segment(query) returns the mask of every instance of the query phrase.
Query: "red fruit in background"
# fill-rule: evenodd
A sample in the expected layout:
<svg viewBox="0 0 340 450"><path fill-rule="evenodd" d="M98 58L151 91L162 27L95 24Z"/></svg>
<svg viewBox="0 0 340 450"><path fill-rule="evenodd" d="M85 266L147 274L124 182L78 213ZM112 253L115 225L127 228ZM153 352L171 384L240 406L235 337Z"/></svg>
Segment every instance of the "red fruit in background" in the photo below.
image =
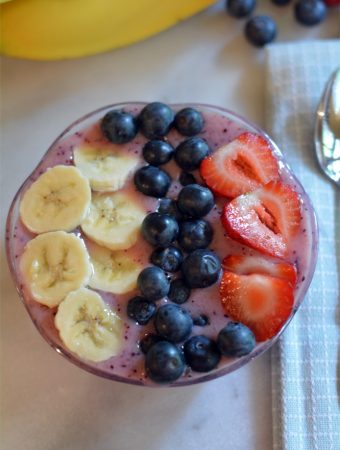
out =
<svg viewBox="0 0 340 450"><path fill-rule="evenodd" d="M224 311L232 320L243 323L253 331L257 341L264 341L271 338L277 334L289 317L292 311L294 302L293 287L287 281L265 275L256 274L246 275L240 275L229 272L224 272L222 278L220 286L220 295L222 304Z"/></svg>
<svg viewBox="0 0 340 450"><path fill-rule="evenodd" d="M200 172L202 177L206 183L215 193L228 197L234 197L253 190L273 180L277 180L279 176L278 162L272 152L269 142L261 136L249 132L245 132L228 144L218 149L202 161L200 168Z"/></svg>
<svg viewBox="0 0 340 450"><path fill-rule="evenodd" d="M298 195L291 187L280 182L270 182L265 186L254 191L240 196L234 199L224 207L221 218L222 223L230 237L262 253L279 258L283 258L287 257L289 250L289 241L299 230L301 219L300 203Z"/></svg>
<svg viewBox="0 0 340 450"><path fill-rule="evenodd" d="M324 2L327 6L331 7L335 6L340 5L340 0L324 0Z"/></svg>
<svg viewBox="0 0 340 450"><path fill-rule="evenodd" d="M285 280L295 287L297 280L297 275L296 268L292 265L287 263L271 261L260 256L238 255L229 255L222 260L222 268L226 271L235 273L239 275L262 274Z"/></svg>

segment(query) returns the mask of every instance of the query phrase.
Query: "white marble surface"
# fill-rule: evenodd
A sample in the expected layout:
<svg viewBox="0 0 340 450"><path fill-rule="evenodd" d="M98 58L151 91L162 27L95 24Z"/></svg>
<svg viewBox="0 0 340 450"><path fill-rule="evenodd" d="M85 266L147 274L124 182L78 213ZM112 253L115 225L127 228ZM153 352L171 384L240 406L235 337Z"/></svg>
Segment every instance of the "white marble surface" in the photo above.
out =
<svg viewBox="0 0 340 450"><path fill-rule="evenodd" d="M180 389L145 389L108 381L83 372L52 351L40 337L19 300L5 262L4 241L1 237L1 275L2 387L2 450L129 450L133 448L153 450L229 449L266 450L272 448L272 434L270 374L269 355L262 356L237 372L206 384ZM2 78L1 213L2 237L7 211L12 198L23 180L32 170L50 143L68 123L84 113L105 104L127 100L198 101L229 107L263 126L264 76L263 51L251 47L242 36L243 21L237 21L225 15L222 2L214 7L165 32L136 45L85 59L59 62L38 62L2 59ZM335 13L321 26L309 29L300 26L293 21L291 8L279 9L262 0L260 11L272 12L280 21L280 40L322 38L339 36L339 15Z"/></svg>

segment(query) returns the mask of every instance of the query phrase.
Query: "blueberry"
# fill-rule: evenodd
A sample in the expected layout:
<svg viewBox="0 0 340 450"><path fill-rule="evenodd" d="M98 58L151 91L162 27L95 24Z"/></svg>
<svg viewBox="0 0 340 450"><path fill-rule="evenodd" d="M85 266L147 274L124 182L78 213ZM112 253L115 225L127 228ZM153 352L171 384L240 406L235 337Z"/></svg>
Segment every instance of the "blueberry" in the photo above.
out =
<svg viewBox="0 0 340 450"><path fill-rule="evenodd" d="M117 144L121 144L126 143L132 140L136 135L138 130L135 118L130 114L123 111L109 111L103 118L101 122L101 129L106 138L110 141Z"/></svg>
<svg viewBox="0 0 340 450"><path fill-rule="evenodd" d="M206 141L198 137L193 137L180 143L178 147L176 148L174 157L177 164L183 169L187 171L198 169L203 159L210 153L210 149Z"/></svg>
<svg viewBox="0 0 340 450"><path fill-rule="evenodd" d="M218 334L217 342L220 350L223 355L232 357L235 356L239 357L250 353L254 349L255 345L255 338L253 332L246 326L241 323L233 322L229 322Z"/></svg>
<svg viewBox="0 0 340 450"><path fill-rule="evenodd" d="M178 207L180 211L185 214L194 218L199 218L204 216L210 212L214 205L214 198L212 193L209 189L198 184L192 184L186 186L180 191L177 202Z"/></svg>
<svg viewBox="0 0 340 450"><path fill-rule="evenodd" d="M157 166L167 163L171 159L174 152L174 149L170 143L160 140L151 140L146 143L143 148L143 157L150 165Z"/></svg>
<svg viewBox="0 0 340 450"><path fill-rule="evenodd" d="M156 312L156 305L155 303L144 298L139 296L135 296L137 297L132 298L128 301L127 310L127 315L141 325L146 325Z"/></svg>
<svg viewBox="0 0 340 450"><path fill-rule="evenodd" d="M157 267L148 267L143 269L139 275L137 280L137 284L138 288L141 292L142 296L151 301L160 299L168 294L170 285L169 281L165 274L163 270Z"/></svg>
<svg viewBox="0 0 340 450"><path fill-rule="evenodd" d="M192 288L205 288L215 283L218 279L220 273L221 265L220 261L216 255L216 254L208 250L199 249L194 251L185 258L182 264L181 269L185 283Z"/></svg>
<svg viewBox="0 0 340 450"><path fill-rule="evenodd" d="M174 114L170 107L160 102L154 102L145 106L140 113L138 118L140 126L141 131L143 135L150 139L156 139L164 137L169 131L172 125L174 118Z"/></svg>
<svg viewBox="0 0 340 450"><path fill-rule="evenodd" d="M179 227L175 218L167 214L163 214L158 212L154 212L147 215L144 219L142 223L141 229L143 236L150 244L154 246L167 247L175 240L178 234Z"/></svg>
<svg viewBox="0 0 340 450"><path fill-rule="evenodd" d="M201 132L203 128L204 122L202 114L194 108L187 107L177 112L175 116L174 123L175 128L183 135L188 136L193 136Z"/></svg>
<svg viewBox="0 0 340 450"><path fill-rule="evenodd" d="M169 383L174 381L180 377L183 373L185 368L184 354L173 344L165 341L161 341L154 344L146 354L145 369L148 376L154 381L160 383Z"/></svg>
<svg viewBox="0 0 340 450"><path fill-rule="evenodd" d="M162 341L164 341L164 338L158 335L151 333L145 336L140 340L139 345L140 348L143 353L146 354L155 343Z"/></svg>
<svg viewBox="0 0 340 450"><path fill-rule="evenodd" d="M248 16L254 9L256 5L256 0L227 0L226 3L226 8L228 13L232 16L238 18L240 18Z"/></svg>
<svg viewBox="0 0 340 450"><path fill-rule="evenodd" d="M245 31L246 38L253 44L258 47L261 47L271 42L275 39L277 31L276 25L273 19L268 16L263 15L261 16L255 16L250 19L246 24Z"/></svg>
<svg viewBox="0 0 340 450"><path fill-rule="evenodd" d="M210 324L210 321L207 315L203 314L201 314L198 316L193 318L193 323L195 326L199 326L201 327L206 326Z"/></svg>
<svg viewBox="0 0 340 450"><path fill-rule="evenodd" d="M327 8L324 2L320 0L299 0L295 5L295 16L297 21L302 24L308 26L312 26L318 24L323 21L326 16L326 12Z"/></svg>
<svg viewBox="0 0 340 450"><path fill-rule="evenodd" d="M170 246L166 248L159 248L155 249L151 255L151 261L154 265L158 266L167 272L175 272L179 269L183 259L183 255L181 251L177 248L173 246Z"/></svg>
<svg viewBox="0 0 340 450"><path fill-rule="evenodd" d="M181 172L181 173L179 177L179 182L180 182L182 186L186 186L190 184L196 184L196 181L195 176L188 172Z"/></svg>
<svg viewBox="0 0 340 450"><path fill-rule="evenodd" d="M169 175L164 171L156 167L149 165L141 168L135 172L134 182L138 190L144 194L153 197L160 198L165 196L169 188L171 183L171 179Z"/></svg>
<svg viewBox="0 0 340 450"><path fill-rule="evenodd" d="M193 323L192 319L188 312L183 309L179 306L174 304L166 304L159 307L156 313L154 321L156 330L159 335L170 341L175 343L184 341L188 338L191 333L192 329Z"/></svg>
<svg viewBox="0 0 340 450"><path fill-rule="evenodd" d="M159 205L157 211L160 213L167 214L174 217L177 221L179 221L183 219L183 217L182 213L178 210L177 203L175 200L168 198L164 198L160 200Z"/></svg>
<svg viewBox="0 0 340 450"><path fill-rule="evenodd" d="M186 362L190 366L193 371L202 372L207 372L213 370L218 364L221 358L221 354L217 345L216 342L205 336L197 335L190 338L184 345L184 353Z"/></svg>
<svg viewBox="0 0 340 450"><path fill-rule="evenodd" d="M288 5L286 4L290 3L291 0L271 0L273 4L274 3L276 5L281 6Z"/></svg>
<svg viewBox="0 0 340 450"><path fill-rule="evenodd" d="M171 281L170 285L170 289L168 295L169 300L177 304L181 304L186 302L189 299L191 292L190 288L186 285L182 279L179 278L172 281Z"/></svg>
<svg viewBox="0 0 340 450"><path fill-rule="evenodd" d="M178 243L184 251L190 252L194 250L199 249L205 248L209 246L212 240L213 236L213 230L210 224L206 221L202 219L197 220L185 221L180 224L178 239Z"/></svg>

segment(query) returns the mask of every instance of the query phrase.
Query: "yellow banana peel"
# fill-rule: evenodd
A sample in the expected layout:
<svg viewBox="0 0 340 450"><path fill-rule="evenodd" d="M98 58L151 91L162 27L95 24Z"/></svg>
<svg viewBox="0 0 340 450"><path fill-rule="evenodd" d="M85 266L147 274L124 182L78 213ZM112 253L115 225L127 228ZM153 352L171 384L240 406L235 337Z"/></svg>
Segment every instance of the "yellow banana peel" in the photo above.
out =
<svg viewBox="0 0 340 450"><path fill-rule="evenodd" d="M153 35L202 10L216 1L214 0L16 0L8 1L0 0L1 39L0 50L2 54L29 59L50 60L79 57L90 55L130 44Z"/></svg>

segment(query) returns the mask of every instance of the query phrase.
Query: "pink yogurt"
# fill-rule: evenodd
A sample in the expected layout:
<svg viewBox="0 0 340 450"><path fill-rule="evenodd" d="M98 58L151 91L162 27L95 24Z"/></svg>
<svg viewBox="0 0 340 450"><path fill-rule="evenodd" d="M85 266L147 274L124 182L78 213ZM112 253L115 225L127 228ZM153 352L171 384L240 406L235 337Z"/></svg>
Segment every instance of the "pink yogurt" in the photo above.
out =
<svg viewBox="0 0 340 450"><path fill-rule="evenodd" d="M51 309L38 303L31 298L29 290L21 276L18 264L26 243L35 236L24 227L20 220L18 210L21 196L34 180L48 168L58 164L73 165L73 148L82 143L103 147L111 147L100 131L99 123L104 114L113 108L125 110L136 115L145 104L139 103L127 103L103 108L88 115L73 124L54 142L30 177L23 183L14 200L8 218L6 235L9 264L19 293L33 321L40 332L50 345L77 365L93 373L111 379L139 385L157 385L146 377L144 366L145 358L139 347L139 341L147 334L154 331L152 321L146 326L137 325L126 316L126 305L129 299L138 294L138 290L122 295L115 295L102 291L98 291L107 303L118 312L124 322L124 344L122 352L117 356L100 363L95 363L82 360L65 348L54 325L55 308ZM300 231L290 245L290 251L287 261L296 265L298 274L298 281L295 292L295 305L292 317L300 304L309 285L314 271L317 249L317 231L314 212L309 199L300 184L284 161L282 155L271 140L273 151L279 161L282 181L290 185L300 194L302 218ZM201 111L205 121L204 130L198 135L206 139L212 151L231 141L244 131L252 131L263 135L270 140L263 131L232 113L223 109L205 105L190 105ZM210 324L203 327L193 326L193 333L215 338L220 330L227 324L228 320L223 311L219 297L219 282L207 288L192 290L190 298L183 306L194 318L203 313L209 318ZM216 204L210 213L205 217L213 227L214 235L210 248L222 259L229 254L256 254L256 252L230 239L221 224L220 215L226 199L216 196ZM172 386L186 385L211 379L234 370L269 348L277 337L263 343L259 343L251 354L240 358L232 358L222 357L218 367L211 372L202 374L188 370ZM156 211L159 200L143 195L135 189L132 173L122 190L129 193L138 204L142 204L147 212ZM136 245L127 251L133 258L144 266L148 265L152 248L141 236ZM181 170L173 160L161 167L171 175L173 181L167 196L175 199L182 187L178 181ZM132 142L120 146L122 153L136 154L140 159L139 167L145 164L141 154L143 145L148 140L139 133ZM186 138L173 129L166 138L175 147ZM91 245L78 228L75 233L83 238L86 244ZM175 111L189 105L173 105ZM193 173L197 181L201 181L198 171ZM157 303L163 304L169 301L165 298Z"/></svg>

